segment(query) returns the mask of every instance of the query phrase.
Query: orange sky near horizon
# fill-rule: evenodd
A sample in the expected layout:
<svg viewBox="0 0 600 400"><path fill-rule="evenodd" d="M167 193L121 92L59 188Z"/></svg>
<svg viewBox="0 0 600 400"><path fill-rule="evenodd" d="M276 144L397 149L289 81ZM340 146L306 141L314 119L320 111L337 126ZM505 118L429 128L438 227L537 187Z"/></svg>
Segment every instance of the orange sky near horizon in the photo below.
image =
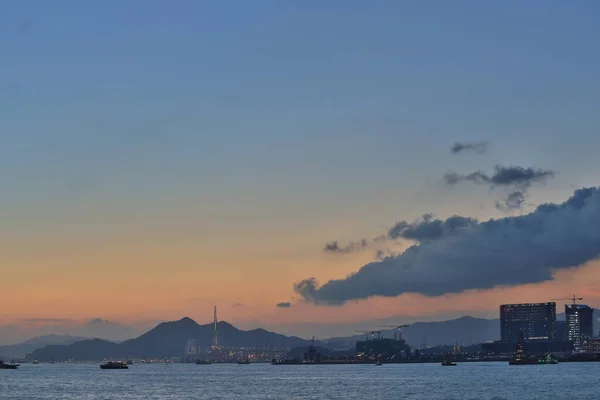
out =
<svg viewBox="0 0 600 400"><path fill-rule="evenodd" d="M443 318L448 315L484 315L496 317L499 304L511 302L542 302L576 293L585 297L584 303L595 306L600 304L600 262L593 262L577 269L559 271L554 281L488 290L477 290L437 297L428 297L416 294L405 294L395 298L377 298L349 302L343 306L317 306L299 301L291 291L292 282L314 275L321 281L345 276L373 259L374 249L345 255L326 254L314 245L312 235L297 235L292 246L283 240L274 240L261 248L259 241L251 239L236 245L234 250L226 252L228 244L216 241L195 248L186 243L170 244L166 246L113 246L110 250L91 252L85 248L54 258L40 250L21 259L21 268L7 270L4 275L4 291L7 296L21 299L2 312L5 321L27 318L66 318L80 320L98 317L128 323L147 320L175 320L187 315L200 323L211 321L213 304L218 306L220 319L244 326L284 326L299 323L347 323L392 317L430 316ZM281 301L292 301L292 308L276 308L275 304ZM562 303L557 300L557 311L562 312Z"/></svg>
<svg viewBox="0 0 600 400"><path fill-rule="evenodd" d="M294 283L313 277L321 284L345 278L376 259L377 249L397 255L414 242L385 241L351 254L326 254L323 246L336 240L341 245L387 235L397 223L419 221L427 214L444 221L453 215L484 220L529 214L545 203L563 204L579 189L593 187L599 202L600 58L595 51L600 28L596 20L598 1L574 6L568 2L520 2L517 8L502 2L470 2L462 8L416 2L239 2L234 8L222 2L138 2L129 13L120 2L98 2L92 13L85 1L58 8L54 2L2 1L2 54L0 92L0 255L0 329L43 318L88 321L95 318L145 326L186 316L209 324L215 304L220 318L244 328L261 327L293 335L300 324L339 325L389 318L445 319L465 315L497 317L500 303L543 302L577 293L592 307L600 305L600 259L576 269L557 271L554 281L429 297L410 293L391 298L376 297L335 306L308 304L294 292ZM600 253L600 208L587 202L581 213L550 213L547 206L527 221L549 213L541 235L533 223L521 232L499 230L489 237L474 229L457 242L438 240L429 257L415 255L417 274L391 274L411 262L411 256L322 291L322 299L350 298L361 293L393 293L390 276L407 289L439 294L453 287L489 286L496 282L527 282L547 277L555 249L560 266L583 262ZM469 263L458 256L476 249ZM292 302L291 308L276 308L279 302ZM446 226L430 237L445 237ZM443 247L457 252L455 263Z"/></svg>
<svg viewBox="0 0 600 400"><path fill-rule="evenodd" d="M514 287L429 297L413 294L405 294L395 298L377 298L349 302L343 306L319 306L303 303L293 292L292 283L313 276L322 284L330 279L342 278L375 259L376 246L389 246L392 251L403 251L409 243L384 242L357 253L329 254L323 252L323 245L330 240L339 240L342 245L349 241L380 236L394 222L403 219L410 220L435 208L437 217L444 218L454 214L471 216L481 219L503 216L490 206L487 196L467 196L426 184L412 193L375 193L366 203L342 206L334 211L325 210L286 212L290 207L240 211L236 214L199 212L189 207L157 209L161 213L113 214L76 213L45 220L22 221L14 232L8 224L0 233L0 249L3 255L2 288L6 297L20 299L0 310L2 321L17 321L23 318L61 318L88 320L96 317L122 322L173 320L188 316L200 323L211 321L213 305L218 305L220 319L246 327L267 326L275 328L304 323L330 324L372 320L382 318L419 316L443 319L448 316L471 315L497 316L498 304L510 302L539 302L576 293L583 295L591 306L600 305L600 295L594 291L600 280L600 262L591 263L577 270L559 271L556 281ZM573 191L565 185L561 190L540 188L536 201L564 201ZM292 308L275 308L277 302L293 302ZM387 197L404 199L396 204L389 204ZM433 201L442 197L446 201L436 206Z"/></svg>

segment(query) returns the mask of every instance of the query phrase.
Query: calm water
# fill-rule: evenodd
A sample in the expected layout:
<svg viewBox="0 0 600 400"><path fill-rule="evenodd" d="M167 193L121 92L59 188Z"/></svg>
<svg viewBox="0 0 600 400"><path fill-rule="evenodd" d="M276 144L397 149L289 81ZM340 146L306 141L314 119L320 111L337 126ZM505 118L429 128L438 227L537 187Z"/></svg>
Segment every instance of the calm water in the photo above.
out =
<svg viewBox="0 0 600 400"><path fill-rule="evenodd" d="M260 399L453 399L461 400L468 399L569 399L585 400L600 399L600 363L570 363L542 366L509 366L505 363L464 363L454 367L442 367L438 364L401 365L307 366L273 366L266 364L239 365L235 364L196 365L192 364L150 365L135 364L128 370L101 370L98 365L69 365L55 364L23 365L17 370L0 370L0 398L27 399Z"/></svg>

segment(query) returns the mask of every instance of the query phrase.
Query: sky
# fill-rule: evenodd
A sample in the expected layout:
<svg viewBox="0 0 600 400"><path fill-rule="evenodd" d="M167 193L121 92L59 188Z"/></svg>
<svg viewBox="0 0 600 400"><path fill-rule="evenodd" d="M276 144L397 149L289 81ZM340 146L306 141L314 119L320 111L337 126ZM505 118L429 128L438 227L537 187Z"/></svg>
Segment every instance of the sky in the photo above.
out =
<svg viewBox="0 0 600 400"><path fill-rule="evenodd" d="M409 246L431 246L402 237L390 238L389 232L399 221L416 224L427 214L442 221L454 215L484 220L532 214L540 203L564 203L580 188L598 186L600 135L600 48L599 3L593 0L563 1L375 1L333 0L325 2L152 0L88 3L72 0L4 0L0 6L0 184L3 190L0 211L0 286L6 299L16 299L0 306L0 324L15 326L30 318L87 320L98 317L127 324L192 317L199 322L211 321L213 304L218 306L220 318L245 327L261 326L306 336L344 333L350 324L379 319L444 318L461 315L496 316L502 302L541 301L578 293L592 306L600 306L598 254L589 251L574 265L555 266L543 247L532 263L543 266L549 276L467 285L452 291L422 292L410 285L387 296L359 281L360 291L370 295L344 294L343 304L322 304L326 293L317 289L330 280L342 281L365 266L398 259ZM495 181L495 166L549 173L544 178L506 182ZM341 248L366 237L369 242L350 251L324 251L325 245L336 241ZM311 294L293 287L311 277L317 282ZM442 286L465 278L446 267ZM559 237L567 254L584 250ZM594 248L598 226L593 225L586 237ZM452 153L454 143L479 145ZM596 218L594 203L587 205L587 217Z"/></svg>

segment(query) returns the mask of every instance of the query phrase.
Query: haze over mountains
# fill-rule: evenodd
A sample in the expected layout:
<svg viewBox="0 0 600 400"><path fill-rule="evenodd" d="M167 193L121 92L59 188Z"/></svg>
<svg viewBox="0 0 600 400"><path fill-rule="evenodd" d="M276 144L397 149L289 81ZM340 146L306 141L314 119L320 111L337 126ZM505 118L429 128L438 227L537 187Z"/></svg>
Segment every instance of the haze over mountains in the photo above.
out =
<svg viewBox="0 0 600 400"><path fill-rule="evenodd" d="M85 340L65 346L56 345L44 347L33 352L30 356L41 361L74 359L85 360L98 360L106 358L166 357L182 357L187 341L194 338L202 348L207 348L212 344L213 324L200 325L186 317L178 321L164 322L137 338L118 343L97 339ZM228 323L223 321L218 323L219 343L224 346L255 347L275 348L305 346L311 342L297 337L290 337L260 329L246 331L240 330Z"/></svg>
<svg viewBox="0 0 600 400"><path fill-rule="evenodd" d="M167 357L182 357L188 339L195 339L204 350L212 344L213 324L199 325L188 317L175 321L162 323L146 333L137 338L118 343L97 339L90 339L66 345L50 345L34 351L30 356L41 361L77 359L82 360L98 360L108 358ZM466 345L499 339L499 319L487 319L468 317L462 317L453 320L438 322L421 322L413 324L402 332L409 345L417 348L424 344L434 345L453 344L457 341ZM310 345L310 340L270 332L263 329L241 330L226 322L218 322L219 344L225 346L279 348L291 348ZM357 340L363 340L365 336L361 334L352 336L319 340L319 345L333 349L352 349ZM382 331L383 336L390 337L394 336L395 328Z"/></svg>
<svg viewBox="0 0 600 400"><path fill-rule="evenodd" d="M84 337L65 335L60 335L51 334L37 337L28 340L22 343L11 345L0 346L0 356L8 358L15 357L15 358L24 357L37 349L50 345L67 345L88 339Z"/></svg>
<svg viewBox="0 0 600 400"><path fill-rule="evenodd" d="M0 356L9 357L22 357L27 354L41 361L74 359L85 360L97 360L106 358L129 357L182 357L188 339L195 339L201 348L207 349L212 344L213 324L200 325L191 319L186 317L176 321L160 323L156 327L137 337L119 343L103 339L58 335L49 335L32 339L20 344L9 346L0 346ZM500 334L499 319L487 319L466 316L445 321L417 322L402 330L402 336L412 348L419 348L425 344L433 346L455 344L470 345L499 339ZM280 348L291 348L310 345L309 339L275 333L262 329L242 330L224 321L218 323L219 343L224 346ZM352 349L356 341L365 339L365 334L356 334L348 337L318 338L318 345L333 349ZM557 316L557 338L561 340L564 330L564 314L560 312ZM384 337L392 337L398 330L389 328L381 330ZM92 326L113 326L106 321L93 321ZM374 323L370 329L378 329Z"/></svg>
<svg viewBox="0 0 600 400"><path fill-rule="evenodd" d="M127 325L98 318L86 321L78 321L67 319L59 319L31 318L29 319L23 319L17 322L0 324L0 345L8 345L19 344L31 338L48 335L64 335L88 338L99 338L111 341L121 341L139 336L153 327L159 322L151 321Z"/></svg>

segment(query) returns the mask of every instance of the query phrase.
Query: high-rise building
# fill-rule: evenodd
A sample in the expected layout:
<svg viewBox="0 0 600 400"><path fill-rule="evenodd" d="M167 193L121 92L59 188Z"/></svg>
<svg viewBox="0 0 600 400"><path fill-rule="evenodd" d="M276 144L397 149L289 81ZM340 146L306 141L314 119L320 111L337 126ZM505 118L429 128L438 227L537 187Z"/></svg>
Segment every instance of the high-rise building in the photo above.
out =
<svg viewBox="0 0 600 400"><path fill-rule="evenodd" d="M517 342L521 331L522 331L526 340L554 340L556 335L556 303L550 302L548 303L505 304L500 306L500 318L501 340L507 342Z"/></svg>
<svg viewBox="0 0 600 400"><path fill-rule="evenodd" d="M572 341L576 349L581 347L586 339L593 337L593 308L586 305L578 304L567 304L565 307L565 317L566 315L565 330L566 340Z"/></svg>
<svg viewBox="0 0 600 400"><path fill-rule="evenodd" d="M214 307L214 319L212 347L215 348L219 347L218 346L218 336L217 317L217 310L215 305Z"/></svg>

